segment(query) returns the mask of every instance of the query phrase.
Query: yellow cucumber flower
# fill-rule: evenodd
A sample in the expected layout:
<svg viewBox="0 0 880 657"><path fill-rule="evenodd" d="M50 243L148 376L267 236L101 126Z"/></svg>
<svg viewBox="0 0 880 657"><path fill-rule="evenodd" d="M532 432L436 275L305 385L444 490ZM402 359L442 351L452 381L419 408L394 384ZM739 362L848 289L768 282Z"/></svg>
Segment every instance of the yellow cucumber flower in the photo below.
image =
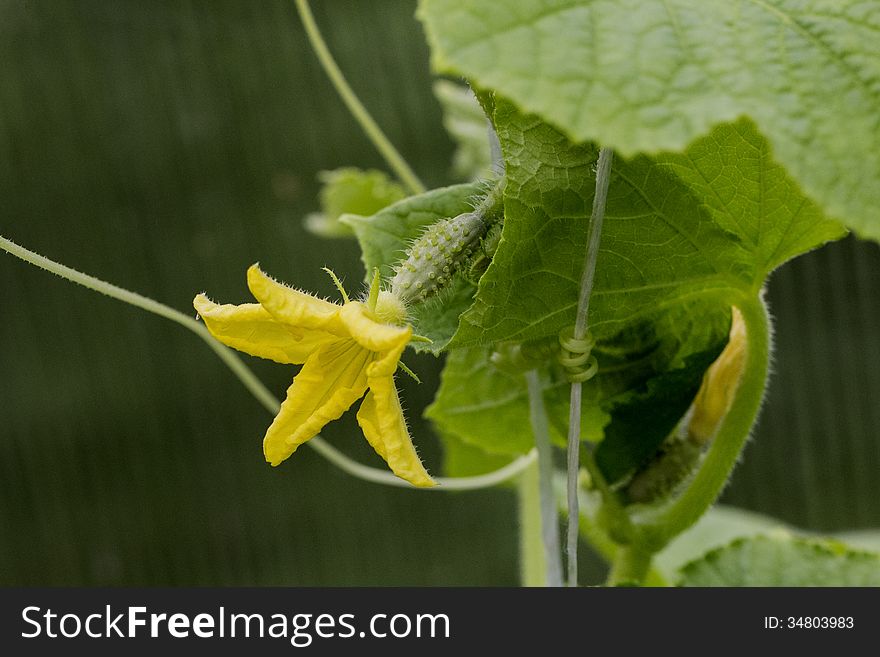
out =
<svg viewBox="0 0 880 657"><path fill-rule="evenodd" d="M213 336L226 345L249 354L287 364L302 364L275 419L267 431L263 443L265 459L275 467L293 454L300 445L318 434L327 423L338 418L366 393L356 416L367 440L397 476L420 488L436 485L422 465L409 434L393 378L403 351L412 337L412 328L383 322L381 318L389 316L388 307L400 309L389 292L378 292L378 280L368 303L346 300L342 306L278 283L253 264L247 271L248 287L259 303L237 305L213 303L203 293L195 297L194 306ZM399 320L399 313L390 313Z"/></svg>
<svg viewBox="0 0 880 657"><path fill-rule="evenodd" d="M729 342L719 356L707 370L693 405L693 410L688 427L688 434L692 441L698 444L706 444L712 439L722 420L729 410L738 387L745 363L748 337L742 315L738 308L732 306L732 321L729 333Z"/></svg>

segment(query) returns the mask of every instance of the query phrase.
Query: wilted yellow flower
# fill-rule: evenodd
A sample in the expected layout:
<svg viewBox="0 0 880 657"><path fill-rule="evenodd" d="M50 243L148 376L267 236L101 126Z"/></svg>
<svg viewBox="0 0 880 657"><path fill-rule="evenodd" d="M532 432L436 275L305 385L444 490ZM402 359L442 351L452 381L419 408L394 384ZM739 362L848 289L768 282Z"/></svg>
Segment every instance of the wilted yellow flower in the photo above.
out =
<svg viewBox="0 0 880 657"><path fill-rule="evenodd" d="M747 339L745 324L741 312L733 306L729 342L716 360L709 368L704 376L702 384L694 402L693 411L688 428L689 436L694 443L703 444L711 440L721 421L729 410L738 387L745 362Z"/></svg>
<svg viewBox="0 0 880 657"><path fill-rule="evenodd" d="M376 307L376 293L369 304L347 300L341 306L276 282L254 265L247 272L249 289L259 304L217 305L201 294L194 299L194 306L215 338L229 346L249 354L288 364L304 364L290 387L278 414L266 433L263 443L266 460L276 466L293 454L300 445L318 434L327 423L338 418L367 392L357 415L358 422L368 441L396 475L420 488L436 485L421 464L408 431L393 378L403 351L412 337L412 327L386 323L388 306L394 307L395 300L386 292L379 293L380 307Z"/></svg>

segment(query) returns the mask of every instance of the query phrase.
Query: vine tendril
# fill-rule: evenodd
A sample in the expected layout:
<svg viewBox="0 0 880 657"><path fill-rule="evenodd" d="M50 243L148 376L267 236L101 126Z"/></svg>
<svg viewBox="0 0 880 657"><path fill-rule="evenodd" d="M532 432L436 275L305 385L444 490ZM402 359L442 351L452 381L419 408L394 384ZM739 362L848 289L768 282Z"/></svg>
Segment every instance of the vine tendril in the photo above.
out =
<svg viewBox="0 0 880 657"><path fill-rule="evenodd" d="M164 318L176 323L191 331L203 340L243 384L252 395L273 415L277 414L280 402L233 351L212 337L204 325L187 315L162 303L71 268L43 256L0 236L0 249L32 265L55 274L64 279ZM423 490L435 491L440 490L476 490L491 487L515 477L537 460L537 453L534 449L499 469L484 474L467 477L435 477L439 486ZM352 459L319 437L315 437L306 443L329 461L347 473L359 479L388 486L412 488L410 484L387 471L364 465Z"/></svg>
<svg viewBox="0 0 880 657"><path fill-rule="evenodd" d="M575 327L571 326L562 329L559 334L559 342L561 349L557 359L565 371L569 382L576 383L582 383L593 378L598 371L598 361L591 352L596 343L591 333L588 330L582 338L574 338Z"/></svg>

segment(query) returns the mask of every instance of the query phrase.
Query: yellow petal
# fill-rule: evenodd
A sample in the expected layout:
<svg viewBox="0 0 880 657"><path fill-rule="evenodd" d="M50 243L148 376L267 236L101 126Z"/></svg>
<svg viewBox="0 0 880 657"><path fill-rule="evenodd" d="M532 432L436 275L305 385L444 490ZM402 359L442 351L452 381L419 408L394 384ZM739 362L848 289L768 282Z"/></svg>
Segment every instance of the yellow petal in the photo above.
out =
<svg viewBox="0 0 880 657"><path fill-rule="evenodd" d="M297 328L326 331L342 337L347 334L339 318L341 306L287 286L274 280L259 269L258 265L254 264L248 269L247 276L249 289L254 296L267 311L279 321Z"/></svg>
<svg viewBox="0 0 880 657"><path fill-rule="evenodd" d="M359 302L348 302L340 311L339 315L350 336L363 347L372 351L381 352L398 348L402 351L411 338L412 330L410 326L395 326L382 323L371 317L365 305Z"/></svg>
<svg viewBox="0 0 880 657"><path fill-rule="evenodd" d="M425 470L417 454L408 431L393 378L389 376L370 380L370 391L362 403L357 416L358 422L369 442L380 456L386 461L393 472L399 477L418 487L431 487L437 484Z"/></svg>
<svg viewBox="0 0 880 657"><path fill-rule="evenodd" d="M367 386L366 368L372 357L371 352L363 349L353 341L346 339L323 345L310 356L288 390L287 397L274 421L267 431L263 444L266 460L275 466L293 454L299 445L313 437L329 422L338 418L358 399L364 394Z"/></svg>
<svg viewBox="0 0 880 657"><path fill-rule="evenodd" d="M688 428L690 438L699 444L704 444L710 441L724 416L728 413L740 381L745 362L747 342L747 335L743 318L738 308L732 306L732 320L729 336L729 342L714 363L710 366L705 374L699 391L694 401L693 410Z"/></svg>
<svg viewBox="0 0 880 657"><path fill-rule="evenodd" d="M252 355L288 364L302 364L313 351L320 345L338 338L326 332L310 330L299 330L277 321L260 304L220 305L210 301L205 295L201 294L194 298L193 304L211 334L217 339L228 346Z"/></svg>

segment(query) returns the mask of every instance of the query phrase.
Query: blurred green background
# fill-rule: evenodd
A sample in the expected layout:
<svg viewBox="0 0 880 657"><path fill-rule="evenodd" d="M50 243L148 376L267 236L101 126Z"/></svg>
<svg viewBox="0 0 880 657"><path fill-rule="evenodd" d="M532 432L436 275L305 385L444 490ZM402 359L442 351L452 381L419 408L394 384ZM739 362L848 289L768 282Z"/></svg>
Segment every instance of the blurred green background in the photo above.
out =
<svg viewBox="0 0 880 657"><path fill-rule="evenodd" d="M84 290L2 254L0 261L0 585L513 585L517 583L515 499L508 489L452 494L390 489L352 479L305 448L277 470L264 464L259 442L271 418L199 340L176 325ZM383 163L344 109L316 62L290 0L186 2L49 1L0 0L0 234L57 260L190 313L192 296L201 290L226 303L246 301L245 268L257 260L273 275L327 295L335 294L320 266L331 266L355 288L363 275L354 242L322 242L301 229L302 216L317 209L316 171L347 165L383 168ZM880 295L880 248L850 238L787 265L770 281L769 300L777 321L775 371L762 421L723 499L819 532L880 526ZM314 2L315 18L356 91L428 186L448 183L453 146L441 126L439 108L431 93L427 47L411 1L344 2ZM430 357L408 358L425 383L401 381L415 438L431 471L438 472L443 459L436 439L418 417L436 387L438 364ZM325 430L325 436L356 459L381 466L350 417ZM260 377L280 396L293 370L248 357ZM599 581L601 565L587 558L583 581Z"/></svg>

